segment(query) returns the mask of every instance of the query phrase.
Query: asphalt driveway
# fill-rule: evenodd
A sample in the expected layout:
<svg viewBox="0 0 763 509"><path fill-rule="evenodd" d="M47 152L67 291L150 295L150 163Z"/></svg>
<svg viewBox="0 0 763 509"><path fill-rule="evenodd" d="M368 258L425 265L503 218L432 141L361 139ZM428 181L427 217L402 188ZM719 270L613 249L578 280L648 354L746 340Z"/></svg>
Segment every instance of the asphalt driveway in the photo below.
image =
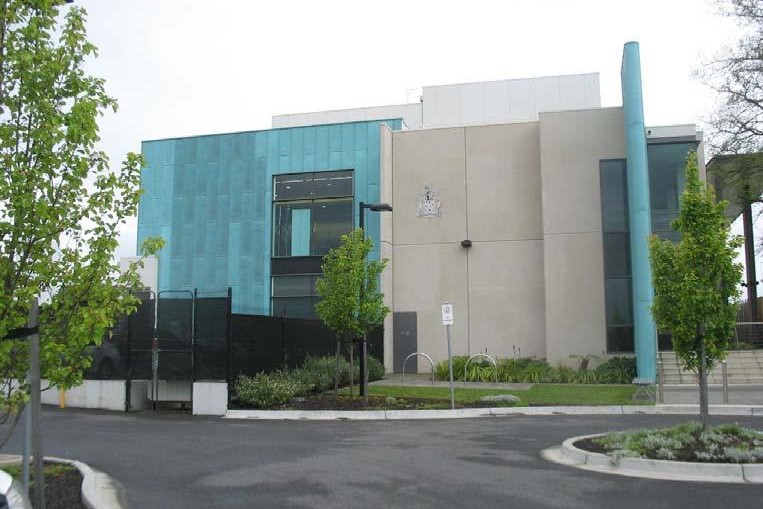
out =
<svg viewBox="0 0 763 509"><path fill-rule="evenodd" d="M242 508L541 508L725 508L763 508L763 486L655 481L592 473L551 463L540 458L539 451L573 435L644 426L669 424L685 420L674 416L518 416L436 421L307 421L285 422L240 421L195 417L184 414L130 414L46 408L43 413L45 454L82 460L118 479L125 487L129 504L135 509ZM763 428L763 418L729 418L725 419ZM19 431L3 452L20 452Z"/></svg>

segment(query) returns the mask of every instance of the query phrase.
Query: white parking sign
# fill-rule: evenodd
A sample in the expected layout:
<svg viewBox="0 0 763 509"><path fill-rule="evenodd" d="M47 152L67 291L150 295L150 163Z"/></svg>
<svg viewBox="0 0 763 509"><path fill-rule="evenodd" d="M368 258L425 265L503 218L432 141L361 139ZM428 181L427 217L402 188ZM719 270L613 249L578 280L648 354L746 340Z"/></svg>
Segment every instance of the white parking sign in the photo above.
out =
<svg viewBox="0 0 763 509"><path fill-rule="evenodd" d="M447 303L442 305L442 321L443 325L453 325L453 306Z"/></svg>

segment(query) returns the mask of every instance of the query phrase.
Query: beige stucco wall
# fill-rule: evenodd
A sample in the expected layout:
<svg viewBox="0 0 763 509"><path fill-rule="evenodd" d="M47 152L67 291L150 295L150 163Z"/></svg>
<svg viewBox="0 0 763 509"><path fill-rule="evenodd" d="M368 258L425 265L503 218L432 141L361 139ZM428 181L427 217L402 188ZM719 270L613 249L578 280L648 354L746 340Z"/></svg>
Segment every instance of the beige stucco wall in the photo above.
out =
<svg viewBox="0 0 763 509"><path fill-rule="evenodd" d="M447 358L447 346L439 306L447 300L454 305L453 350L457 356L487 350L489 354L502 357L513 356L517 347L523 355L545 356L545 314L539 138L538 122L533 123L397 132L393 133L392 197L394 311L416 311L418 348L438 361ZM417 217L417 196L425 184L431 184L439 194L442 216L435 218ZM461 247L461 240L472 240L472 248ZM419 371L427 370L426 361L419 360Z"/></svg>
<svg viewBox="0 0 763 509"><path fill-rule="evenodd" d="M390 310L394 310L394 282L393 278L394 266L392 262L393 255L392 244L393 231L392 226L392 214L381 213L380 220L381 259L388 259L388 264L381 276L381 290L384 295L384 303ZM392 204L392 131L384 124L380 124L380 202ZM393 364L393 316L391 311L384 321L384 363L386 371L391 372Z"/></svg>
<svg viewBox="0 0 763 509"><path fill-rule="evenodd" d="M624 129L622 107L570 112L540 114L540 148L542 191L545 284L545 313L547 358L552 363L569 361L569 356L588 354L600 355L606 348L602 238L599 162L603 159L625 158Z"/></svg>
<svg viewBox="0 0 763 509"><path fill-rule="evenodd" d="M452 331L454 353L465 354L468 329L466 252L459 244L466 236L466 201L464 151L465 141L463 128L421 131L405 131L393 133L393 206L392 221L393 227L394 311L413 311L417 313L417 334L418 350L427 353L436 360L447 358L447 346L440 313L440 305L447 300L454 305L457 318ZM427 183L432 184L439 193L442 205L440 218L419 218L417 214L417 201L420 190ZM418 369L425 372L428 368L425 360L418 358Z"/></svg>

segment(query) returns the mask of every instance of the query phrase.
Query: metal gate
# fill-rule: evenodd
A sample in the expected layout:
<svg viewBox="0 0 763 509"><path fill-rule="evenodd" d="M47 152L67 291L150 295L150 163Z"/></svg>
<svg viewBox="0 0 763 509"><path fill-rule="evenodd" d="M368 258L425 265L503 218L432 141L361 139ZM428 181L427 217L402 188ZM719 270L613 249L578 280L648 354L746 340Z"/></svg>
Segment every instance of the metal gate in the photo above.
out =
<svg viewBox="0 0 763 509"><path fill-rule="evenodd" d="M150 398L155 410L157 402L172 402L191 405L192 397L194 310L194 291L159 291L157 300L156 325L152 362L153 378Z"/></svg>
<svg viewBox="0 0 763 509"><path fill-rule="evenodd" d="M142 407L137 402L148 400L154 411L159 403L175 403L190 409L193 398L193 383L198 380L227 380L229 376L229 349L232 293L230 288L225 292L202 292L201 297L198 291L161 291L156 297L150 292L141 296L141 303L136 312L129 316L128 337L126 410Z"/></svg>

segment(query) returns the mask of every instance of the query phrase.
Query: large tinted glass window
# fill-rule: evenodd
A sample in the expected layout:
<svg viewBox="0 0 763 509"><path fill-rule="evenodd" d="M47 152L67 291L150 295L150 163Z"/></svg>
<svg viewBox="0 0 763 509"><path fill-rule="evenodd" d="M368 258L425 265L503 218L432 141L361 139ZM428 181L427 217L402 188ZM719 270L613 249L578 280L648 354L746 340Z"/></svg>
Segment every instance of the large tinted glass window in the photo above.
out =
<svg viewBox="0 0 763 509"><path fill-rule="evenodd" d="M633 313L631 287L631 277L625 278L605 278L605 284L606 306L606 316L607 324L611 326L633 325Z"/></svg>
<svg viewBox="0 0 763 509"><path fill-rule="evenodd" d="M353 199L342 199L340 200L329 200L317 201L313 203L314 228L312 234L311 254L324 256L332 249L340 244L341 236L351 231L353 220Z"/></svg>
<svg viewBox="0 0 763 509"><path fill-rule="evenodd" d="M324 256L333 248L340 244L341 236L350 232L353 226L353 171L344 171L320 172L301 174L278 175L274 177L273 232L273 257Z"/></svg>
<svg viewBox="0 0 763 509"><path fill-rule="evenodd" d="M353 219L353 199L343 199L288 203L274 203L273 222L273 257L322 256L340 244L342 235L349 233L352 229Z"/></svg>
<svg viewBox="0 0 763 509"><path fill-rule="evenodd" d="M605 311L607 330L607 352L633 352L633 307L632 303L629 218L628 213L626 160L608 160L600 162L600 174L605 280Z"/></svg>
<svg viewBox="0 0 763 509"><path fill-rule="evenodd" d="M320 276L316 274L308 275L282 276L272 276L272 315L296 318L316 318L315 305L318 299L315 288L316 281Z"/></svg>
<svg viewBox="0 0 763 509"><path fill-rule="evenodd" d="M291 174L274 175L274 182L273 197L274 201L305 200L319 198L344 197L353 196L354 192L353 175L353 170Z"/></svg>
<svg viewBox="0 0 763 509"><path fill-rule="evenodd" d="M307 256L311 254L310 249L312 225L312 202L300 202L298 203L279 203L274 205L273 220L273 229L274 233L273 244L273 256L279 257L294 256Z"/></svg>
<svg viewBox="0 0 763 509"><path fill-rule="evenodd" d="M301 174L292 174L278 175L274 176L274 190L273 197L274 201L296 200L305 199L311 199L313 195L313 173L303 173Z"/></svg>
<svg viewBox="0 0 763 509"><path fill-rule="evenodd" d="M319 198L342 197L353 196L353 175L352 171L336 171L334 172L327 172L315 173L313 177L314 189L314 197Z"/></svg>
<svg viewBox="0 0 763 509"><path fill-rule="evenodd" d="M630 233L604 233L604 255L605 277L631 277L630 256Z"/></svg>
<svg viewBox="0 0 763 509"><path fill-rule="evenodd" d="M610 160L601 162L601 192L603 219L603 227L605 232L629 232L628 223L627 182L624 160Z"/></svg>
<svg viewBox="0 0 763 509"><path fill-rule="evenodd" d="M653 233L663 238L678 239L677 233L672 230L671 223L679 214L680 196L685 186L685 168L688 152L696 149L696 142L683 142L679 143L651 144L647 146L650 192L650 202Z"/></svg>

